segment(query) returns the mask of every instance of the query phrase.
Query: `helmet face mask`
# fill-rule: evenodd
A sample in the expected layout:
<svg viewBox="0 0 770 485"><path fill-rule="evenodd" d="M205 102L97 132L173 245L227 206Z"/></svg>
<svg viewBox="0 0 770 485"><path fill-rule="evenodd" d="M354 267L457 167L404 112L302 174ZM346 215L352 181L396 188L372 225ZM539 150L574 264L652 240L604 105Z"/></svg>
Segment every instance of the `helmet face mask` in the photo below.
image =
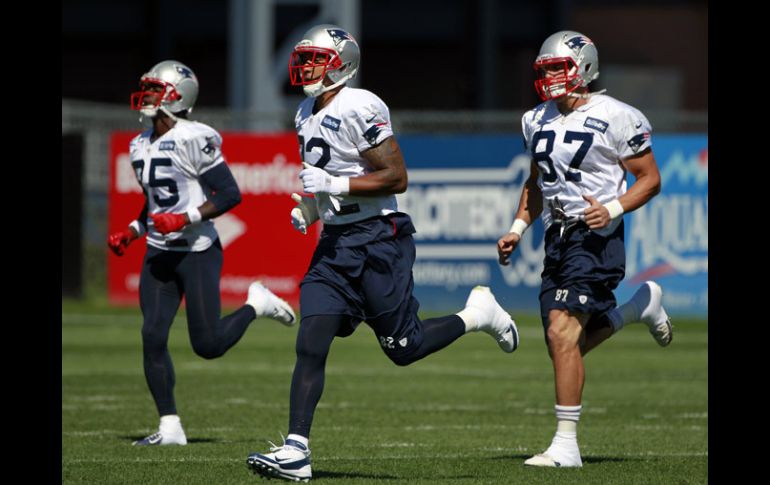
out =
<svg viewBox="0 0 770 485"><path fill-rule="evenodd" d="M142 114L149 117L154 117L163 102L169 103L181 99L174 86L161 80L144 78L140 83L140 91L132 93L131 98L131 110L140 110Z"/></svg>
<svg viewBox="0 0 770 485"><path fill-rule="evenodd" d="M156 116L159 110L174 118L174 113L185 112L191 112L198 96L199 86L197 78L191 69L183 64L176 61L163 61L154 66L140 78L140 90L131 94L131 109L140 111L142 115L151 118Z"/></svg>
<svg viewBox="0 0 770 485"><path fill-rule="evenodd" d="M301 86L313 84L324 79L329 71L332 71L340 68L342 64L338 55L334 50L325 48L308 46L306 47L298 47L291 53L289 68L291 84L295 86Z"/></svg>
<svg viewBox="0 0 770 485"><path fill-rule="evenodd" d="M535 89L542 100L556 99L566 95L579 96L572 93L579 88L585 87L599 76L598 65L598 53L596 47L590 39L578 32L572 31L560 31L548 37L543 44L533 66L537 74L535 84Z"/></svg>
<svg viewBox="0 0 770 485"><path fill-rule="evenodd" d="M289 78L293 86L302 86L306 96L314 97L342 85L356 75L360 61L360 49L354 38L347 32L336 26L328 24L323 24L314 27L307 31L296 45L289 59Z"/></svg>
<svg viewBox="0 0 770 485"><path fill-rule="evenodd" d="M537 74L537 78L535 82L536 91L542 100L555 99L563 96L577 89L581 84L581 80L577 74L578 69L571 58L555 58L536 61L534 67Z"/></svg>

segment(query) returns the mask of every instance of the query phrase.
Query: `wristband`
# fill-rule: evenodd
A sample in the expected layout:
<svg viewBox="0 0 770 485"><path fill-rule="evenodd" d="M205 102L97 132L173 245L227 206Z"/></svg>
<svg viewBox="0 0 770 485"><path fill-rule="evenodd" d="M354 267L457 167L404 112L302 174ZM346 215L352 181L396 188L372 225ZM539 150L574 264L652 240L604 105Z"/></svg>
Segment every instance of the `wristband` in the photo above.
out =
<svg viewBox="0 0 770 485"><path fill-rule="evenodd" d="M201 221L202 220L202 216L200 212L197 208L192 208L187 212L187 216L190 222L188 223L193 224L194 224Z"/></svg>
<svg viewBox="0 0 770 485"><path fill-rule="evenodd" d="M329 193L333 195L348 195L350 190L349 191L350 178L342 176L331 176L330 187Z"/></svg>
<svg viewBox="0 0 770 485"><path fill-rule="evenodd" d="M615 219L623 214L624 210L619 200L615 199L608 203L603 205L608 211L611 219Z"/></svg>
<svg viewBox="0 0 770 485"><path fill-rule="evenodd" d="M521 237L528 227L529 225L522 219L518 218L514 220L514 221L509 231L511 233L515 233Z"/></svg>
<svg viewBox="0 0 770 485"><path fill-rule="evenodd" d="M143 235L146 231L146 227L137 220L134 220L127 226L132 229L136 232L137 236L139 236Z"/></svg>

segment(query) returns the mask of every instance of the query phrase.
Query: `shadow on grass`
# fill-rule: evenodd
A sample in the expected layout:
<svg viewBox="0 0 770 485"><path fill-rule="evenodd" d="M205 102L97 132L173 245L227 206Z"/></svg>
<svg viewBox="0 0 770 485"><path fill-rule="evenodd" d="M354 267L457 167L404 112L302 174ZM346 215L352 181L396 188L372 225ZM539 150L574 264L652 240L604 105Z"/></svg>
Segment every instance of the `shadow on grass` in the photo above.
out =
<svg viewBox="0 0 770 485"><path fill-rule="evenodd" d="M313 469L313 480L328 478L329 479L364 479L387 480L395 480L404 481L407 477L377 474L373 474L350 472L336 472L319 470ZM438 480L445 480L450 479L452 480L478 478L474 475L445 477L438 478L433 475L430 477L421 477L410 474L409 479L435 478Z"/></svg>
<svg viewBox="0 0 770 485"><path fill-rule="evenodd" d="M210 438L188 438L188 444L195 443L214 443L221 442L222 440ZM138 435L130 436L123 435L118 437L124 440L128 440L132 443L135 441L141 440L147 436Z"/></svg>
<svg viewBox="0 0 770 485"><path fill-rule="evenodd" d="M372 474L351 472L337 472L318 470L313 470L313 480L322 479L326 478L331 479L347 478L350 479L354 478L367 479L394 480L401 480L404 478L387 475Z"/></svg>
<svg viewBox="0 0 770 485"><path fill-rule="evenodd" d="M584 455L582 458L584 464L614 462L620 463L625 462L644 461L644 458L640 457L629 457L607 456L598 456ZM508 460L512 459L517 460L517 459L526 460L533 456L532 454L514 454L510 455L503 455L492 457L489 459L498 460Z"/></svg>
<svg viewBox="0 0 770 485"><path fill-rule="evenodd" d="M594 463L615 462L619 463L626 462L647 461L647 458L639 457L634 457L602 456L583 456L582 458L584 463Z"/></svg>

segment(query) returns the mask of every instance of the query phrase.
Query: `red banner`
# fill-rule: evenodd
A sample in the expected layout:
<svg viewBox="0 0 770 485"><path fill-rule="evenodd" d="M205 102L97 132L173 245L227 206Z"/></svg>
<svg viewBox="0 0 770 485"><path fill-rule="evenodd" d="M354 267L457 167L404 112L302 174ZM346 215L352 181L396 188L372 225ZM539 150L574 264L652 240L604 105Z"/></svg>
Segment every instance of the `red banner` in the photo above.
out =
<svg viewBox="0 0 770 485"><path fill-rule="evenodd" d="M302 192L302 187L297 175L301 168L296 135L292 133L262 134L222 133L223 139L222 151L242 194L242 203L214 221L224 249L224 262L221 279L221 298L224 306L241 306L245 301L248 287L254 280L259 280L276 294L284 298L297 308L299 300L299 284L307 268L321 228L319 224L314 224L304 236L291 226L289 213L295 204L290 197L291 192ZM131 166L128 145L137 132L117 132L112 135L110 152L109 233L123 229L139 215L144 203L144 198ZM131 245L123 257L117 257L105 246L108 256L108 294L111 304L138 305L139 277L147 242L142 238Z"/></svg>

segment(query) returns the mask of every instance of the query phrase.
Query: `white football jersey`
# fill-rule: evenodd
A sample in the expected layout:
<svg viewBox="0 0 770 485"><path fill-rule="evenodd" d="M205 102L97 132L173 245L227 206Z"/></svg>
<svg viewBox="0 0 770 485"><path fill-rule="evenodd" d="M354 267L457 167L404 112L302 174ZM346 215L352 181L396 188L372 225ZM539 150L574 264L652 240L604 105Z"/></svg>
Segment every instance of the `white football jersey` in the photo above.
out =
<svg viewBox="0 0 770 485"><path fill-rule="evenodd" d="M152 129L145 131L130 142L130 156L135 173L148 201L148 214L171 213L183 213L204 203L208 199L198 177L224 160L221 150L222 138L218 132L205 124L180 118L172 129L150 143ZM211 246L218 236L212 221L208 220L185 226L182 230L164 235L155 230L152 220L147 218L147 243L156 248L178 251L202 251Z"/></svg>
<svg viewBox="0 0 770 485"><path fill-rule="evenodd" d="M543 196L543 209L542 218L547 231L552 222L548 202L557 196L569 216L583 215L585 210L590 205L581 195L591 195L603 204L619 197L626 192L626 170L621 161L651 147L651 125L640 111L607 95L597 94L590 97L587 103L565 116L560 113L555 102L549 100L526 112L522 118L522 130L526 148L536 163L539 171L538 184ZM608 227L594 231L602 235L608 235L616 229L623 218L619 217L612 221Z"/></svg>
<svg viewBox="0 0 770 485"><path fill-rule="evenodd" d="M326 106L313 115L313 108L316 98L307 98L300 104L295 119L301 157L303 161L320 168L335 176L358 177L373 172L368 162L361 156L361 152L371 148L393 135L388 108L379 97L367 90L345 87ZM397 211L396 195L375 197L337 196L318 193L315 197L321 220L326 224L347 224L375 216L388 214Z"/></svg>

